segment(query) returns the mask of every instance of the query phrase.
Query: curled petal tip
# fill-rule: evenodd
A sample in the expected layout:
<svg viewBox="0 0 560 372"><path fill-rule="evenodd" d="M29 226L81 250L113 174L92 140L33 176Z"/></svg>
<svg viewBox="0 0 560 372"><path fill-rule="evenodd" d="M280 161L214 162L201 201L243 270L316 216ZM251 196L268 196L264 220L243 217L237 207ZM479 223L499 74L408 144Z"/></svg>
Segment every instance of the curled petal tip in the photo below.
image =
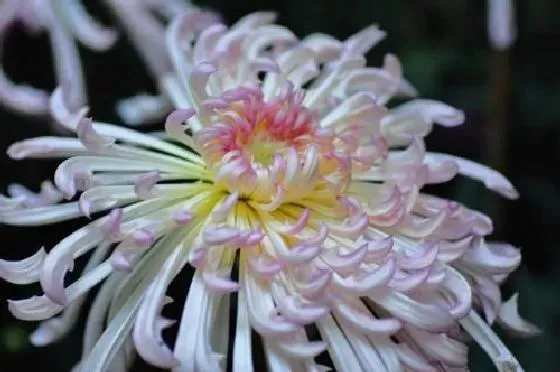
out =
<svg viewBox="0 0 560 372"><path fill-rule="evenodd" d="M216 292L221 293L227 293L236 292L240 289L239 283L233 281L228 278L224 277L219 273L208 270L204 270L202 275L205 285L210 289Z"/></svg>
<svg viewBox="0 0 560 372"><path fill-rule="evenodd" d="M189 108L185 109L179 109L175 110L170 114L167 117L167 121L172 122L183 122L187 120L194 115L195 115L196 111L196 110L192 108Z"/></svg>
<svg viewBox="0 0 560 372"><path fill-rule="evenodd" d="M537 326L521 318L518 311L518 293L514 293L509 300L503 303L499 311L498 320L500 324L517 336L528 337L536 336L542 332Z"/></svg>
<svg viewBox="0 0 560 372"><path fill-rule="evenodd" d="M149 172L142 174L136 177L134 188L135 193L141 198L148 198L152 196L152 192L155 186L162 178L160 173L157 169Z"/></svg>
<svg viewBox="0 0 560 372"><path fill-rule="evenodd" d="M128 273L132 272L133 268L132 262L129 256L123 252L119 251L115 251L113 255L111 256L109 260L111 265L115 270Z"/></svg>
<svg viewBox="0 0 560 372"><path fill-rule="evenodd" d="M149 230L145 229L139 229L134 232L132 236L135 243L140 246L151 246L154 242L156 238L154 234L154 233Z"/></svg>
<svg viewBox="0 0 560 372"><path fill-rule="evenodd" d="M62 292L58 291L45 291L45 295L53 302L61 306L66 306L68 302L68 300L66 294Z"/></svg>
<svg viewBox="0 0 560 372"><path fill-rule="evenodd" d="M85 216L88 218L91 218L91 202L85 198L81 197L79 198L78 205L80 210L83 214Z"/></svg>
<svg viewBox="0 0 560 372"><path fill-rule="evenodd" d="M207 228L203 233L203 238L206 243L213 245L218 245L225 244L229 241L239 237L239 230L225 226L215 227Z"/></svg>
<svg viewBox="0 0 560 372"><path fill-rule="evenodd" d="M189 209L181 207L173 213L173 220L179 225L184 225L190 221L192 220L193 216L192 212Z"/></svg>
<svg viewBox="0 0 560 372"><path fill-rule="evenodd" d="M114 138L99 135L95 129L94 129L92 120L88 118L80 118L78 122L76 132L82 144L87 148L95 151L109 146L115 142Z"/></svg>
<svg viewBox="0 0 560 372"><path fill-rule="evenodd" d="M11 159L16 160L21 160L30 157L35 156L39 156L42 154L47 154L53 149L49 144L42 142L32 140L34 139L30 139L19 142L14 143L8 147L6 153Z"/></svg>
<svg viewBox="0 0 560 372"><path fill-rule="evenodd" d="M71 254L57 255L52 252L46 256L44 265L42 267L40 280L41 286L44 291L47 298L58 305L65 306L68 300L64 285L64 278L67 272L73 270L74 262Z"/></svg>
<svg viewBox="0 0 560 372"><path fill-rule="evenodd" d="M511 200L515 200L519 198L520 196L519 192L517 190L513 185L508 182L508 184L487 184L487 187L492 190L495 191L500 194Z"/></svg>

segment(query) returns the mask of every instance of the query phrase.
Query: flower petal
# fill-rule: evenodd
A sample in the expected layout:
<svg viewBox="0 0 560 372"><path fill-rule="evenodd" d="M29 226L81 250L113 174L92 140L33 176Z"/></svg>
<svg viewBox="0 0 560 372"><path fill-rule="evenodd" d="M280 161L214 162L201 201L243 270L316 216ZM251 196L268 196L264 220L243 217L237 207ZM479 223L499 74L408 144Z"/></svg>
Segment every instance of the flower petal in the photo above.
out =
<svg viewBox="0 0 560 372"><path fill-rule="evenodd" d="M515 371L523 371L519 363L503 343L487 324L482 320L478 314L471 310L471 311L467 317L461 321L462 327L466 330L488 355L496 367L500 372Z"/></svg>
<svg viewBox="0 0 560 372"><path fill-rule="evenodd" d="M484 165L455 156L445 154L433 153L426 153L424 160L426 164L435 166L444 161L454 161L459 167L458 172L463 175L482 182L490 189L509 199L517 199L519 195L517 191L511 183L500 173Z"/></svg>
<svg viewBox="0 0 560 372"><path fill-rule="evenodd" d="M43 247L33 255L20 261L9 261L0 259L0 277L8 282L16 284L31 284L39 281L41 269L46 255L47 255Z"/></svg>
<svg viewBox="0 0 560 372"><path fill-rule="evenodd" d="M518 312L518 294L514 293L508 301L504 302L501 307L498 318L500 324L517 335L521 335L527 337L533 336L541 333L541 330L535 325L521 318Z"/></svg>

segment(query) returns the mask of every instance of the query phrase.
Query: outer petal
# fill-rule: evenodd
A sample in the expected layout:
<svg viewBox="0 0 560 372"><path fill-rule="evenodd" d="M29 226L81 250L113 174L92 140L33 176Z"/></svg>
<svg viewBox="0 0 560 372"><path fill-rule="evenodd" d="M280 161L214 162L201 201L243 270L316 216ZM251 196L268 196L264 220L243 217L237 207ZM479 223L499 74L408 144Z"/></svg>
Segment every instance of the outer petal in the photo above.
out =
<svg viewBox="0 0 560 372"><path fill-rule="evenodd" d="M514 293L509 300L502 304L499 312L498 319L499 323L514 334L527 337L533 336L541 333L541 330L533 324L521 318L518 312L518 294Z"/></svg>
<svg viewBox="0 0 560 372"><path fill-rule="evenodd" d="M25 259L18 261L7 261L0 258L0 277L9 282L16 284L30 284L39 281L41 269L46 255L44 248L42 248L33 255Z"/></svg>
<svg viewBox="0 0 560 372"><path fill-rule="evenodd" d="M445 154L433 153L426 153L424 160L425 163L429 165L437 165L444 161L454 161L459 167L459 173L468 177L482 182L490 189L509 199L517 199L519 195L517 191L511 183L500 173L484 165L455 156Z"/></svg>

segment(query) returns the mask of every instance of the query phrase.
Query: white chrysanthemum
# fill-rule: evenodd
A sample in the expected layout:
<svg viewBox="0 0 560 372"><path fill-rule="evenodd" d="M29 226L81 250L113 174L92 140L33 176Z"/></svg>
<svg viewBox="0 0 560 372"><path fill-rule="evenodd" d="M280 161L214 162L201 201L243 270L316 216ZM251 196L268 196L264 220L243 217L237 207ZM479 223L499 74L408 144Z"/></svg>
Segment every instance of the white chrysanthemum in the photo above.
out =
<svg viewBox="0 0 560 372"><path fill-rule="evenodd" d="M493 230L490 219L457 203L420 192L424 185L447 181L459 173L480 181L508 198L518 195L506 178L484 166L452 156L425 152L423 139L435 123L451 127L463 123L463 113L440 102L416 98L392 110L384 107L393 95L411 90L402 79L398 58L388 55L382 68L366 68L363 54L385 36L375 25L341 42L321 33L299 40L286 28L270 23L274 17L266 12L249 15L230 28L218 23L197 32L195 12L171 23L166 42L176 70L163 84L177 109L168 117L165 127L171 141L84 118L85 109L75 114L66 109L60 88L51 98L52 113L60 122L77 133L78 139L47 137L29 139L9 147L10 157L68 157L55 172L54 183L69 200L79 193L79 199L59 204L51 191L36 195L21 190L2 200L1 221L20 226L42 225L108 211L51 248L19 262L0 261L0 276L17 284L40 282L45 295L9 302L10 311L21 320L46 320L31 337L35 344L44 345L66 334L73 325L86 292L102 282L89 314L85 331L83 357L77 368L82 371L125 370L135 349L149 364L178 371L224 371L230 354L233 371L253 371L253 342L262 343L269 371L321 370L314 358L326 349L337 371L450 370L467 366L467 347L461 335L464 330L485 349L501 372L522 369L489 326L497 317L508 327L531 334L538 331L516 314L516 297L502 307L499 285L521 262L518 250L506 244L487 243L483 237ZM159 314L170 300L165 291L176 275L190 265L196 269L192 281L183 286L188 290L173 349L163 342L161 331L174 323ZM92 255L80 279L65 288L64 279L75 259L92 251ZM472 308L473 304L484 311L487 323ZM230 341L228 323L236 329ZM250 337L253 329L261 338Z"/></svg>

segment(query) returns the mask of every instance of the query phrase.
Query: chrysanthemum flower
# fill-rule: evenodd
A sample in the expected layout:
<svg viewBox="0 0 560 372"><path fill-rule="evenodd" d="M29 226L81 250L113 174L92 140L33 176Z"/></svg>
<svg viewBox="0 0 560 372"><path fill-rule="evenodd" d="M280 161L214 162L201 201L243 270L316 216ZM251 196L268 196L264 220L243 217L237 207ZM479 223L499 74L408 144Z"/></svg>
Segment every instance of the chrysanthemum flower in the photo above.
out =
<svg viewBox="0 0 560 372"><path fill-rule="evenodd" d="M77 42L94 51L107 51L117 40L116 30L100 24L92 17L78 0L67 1L59 0L1 0L0 5L0 56L2 43L11 26L19 22L32 32L47 31L51 42L57 84L65 87L67 104L76 110L86 104L86 90ZM139 52L152 75L156 81L171 70L171 63L164 48L165 22L171 19L172 15L197 10L186 0L105 0L106 5L126 30L128 36ZM17 111L33 115L48 114L48 92L25 85L19 85L11 81L5 73L0 62L0 103ZM141 124L155 117L164 117L170 110L168 100L164 97L142 94L122 101L117 106L118 112L128 124ZM217 16L205 11L198 21L207 23L215 21Z"/></svg>
<svg viewBox="0 0 560 372"><path fill-rule="evenodd" d="M178 371L221 371L230 363L233 371L253 371L253 355L260 344L270 371L322 370L315 357L325 350L337 371L457 370L467 367L466 333L482 346L500 371L522 370L518 363L490 327L496 318L509 328L531 334L538 330L517 315L516 297L502 306L499 285L520 263L520 251L508 245L484 241L493 228L489 218L458 203L422 193L423 185L445 182L458 173L485 183L489 188L511 199L518 193L502 175L482 165L452 156L426 152L423 139L435 123L449 127L463 123L463 112L436 101L416 99L390 110L383 106L396 94L405 92L398 58L388 55L382 68L366 68L363 54L386 35L373 25L342 42L321 33L298 40L290 30L272 23L273 14L257 13L246 17L230 28L218 23L195 33L192 14L173 21L166 36L176 73L167 76L165 85L177 108L164 123L169 140L85 118L86 109L74 113L64 106L63 92L58 88L50 99L54 118L77 133L77 138L40 137L13 144L7 151L13 159L67 157L56 170L53 181L69 202L59 203L57 190L46 184L43 192L36 195L19 187L2 200L1 221L21 226L45 225L84 216L97 217L50 249L18 262L0 261L0 276L17 284L40 282L45 294L8 303L12 314L23 320L45 320L31 337L36 345L48 344L66 334L74 323L87 291L101 283L87 320L80 371L125 370L135 349L149 364ZM192 281L183 284L188 294L178 324L160 314L167 302L166 289L179 272L195 267ZM80 278L69 286L64 280L76 258L93 252ZM173 347L163 341L162 329L177 326ZM486 321L474 309L483 310Z"/></svg>

